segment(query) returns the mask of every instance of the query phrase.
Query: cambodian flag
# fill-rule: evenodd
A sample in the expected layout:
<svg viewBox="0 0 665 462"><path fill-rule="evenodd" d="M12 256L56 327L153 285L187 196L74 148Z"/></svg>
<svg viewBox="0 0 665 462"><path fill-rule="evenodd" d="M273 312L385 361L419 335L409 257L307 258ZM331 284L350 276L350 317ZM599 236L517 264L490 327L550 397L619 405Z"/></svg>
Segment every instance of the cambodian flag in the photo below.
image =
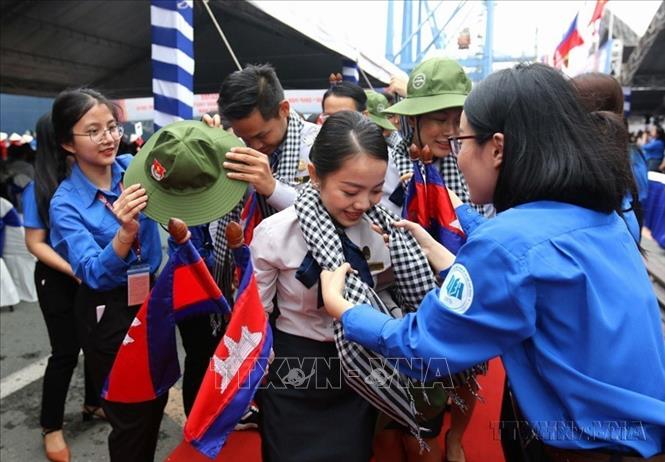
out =
<svg viewBox="0 0 665 462"><path fill-rule="evenodd" d="M152 400L167 391L181 377L176 345L176 322L188 317L208 313L226 313L230 311L227 303L193 244L189 240L180 246L171 257L157 280L149 296L144 302L132 323L115 358L113 366L102 391L102 397L108 401L130 403Z"/></svg>
<svg viewBox="0 0 665 462"><path fill-rule="evenodd" d="M243 229L244 237L244 242L248 244L252 241L254 229L256 228L263 218L257 199L257 194L253 189L244 205L241 215L241 225Z"/></svg>
<svg viewBox="0 0 665 462"><path fill-rule="evenodd" d="M211 361L211 365L205 376L184 429L184 439L202 454L212 459L218 455L228 436L242 416L251 402L267 368L272 344L272 335L256 285L248 247L244 245L232 251L241 280L237 293L232 315L224 336L217 348Z"/></svg>
<svg viewBox="0 0 665 462"><path fill-rule="evenodd" d="M456 254L461 246L465 243L466 239L464 232L461 228L446 186L436 167L431 163L425 165L425 172L427 196L427 210L429 217L429 226L428 230L433 237L441 244L454 254Z"/></svg>
<svg viewBox="0 0 665 462"><path fill-rule="evenodd" d="M429 220L427 210L427 191L425 181L422 175L420 167L420 162L414 160L413 165L413 175L407 186L406 197L402 212L402 216L409 220L417 223L427 229L429 226Z"/></svg>
<svg viewBox="0 0 665 462"><path fill-rule="evenodd" d="M434 164L414 161L413 175L408 185L405 204L403 210L403 217L422 226L440 243L455 255L466 240L465 234L461 228L444 182L442 178ZM424 170L425 176L422 175L421 166Z"/></svg>
<svg viewBox="0 0 665 462"><path fill-rule="evenodd" d="M554 67L560 68L563 63L567 58L570 51L577 46L582 45L584 42L578 31L577 24L578 15L576 15L564 37L557 47L554 54Z"/></svg>

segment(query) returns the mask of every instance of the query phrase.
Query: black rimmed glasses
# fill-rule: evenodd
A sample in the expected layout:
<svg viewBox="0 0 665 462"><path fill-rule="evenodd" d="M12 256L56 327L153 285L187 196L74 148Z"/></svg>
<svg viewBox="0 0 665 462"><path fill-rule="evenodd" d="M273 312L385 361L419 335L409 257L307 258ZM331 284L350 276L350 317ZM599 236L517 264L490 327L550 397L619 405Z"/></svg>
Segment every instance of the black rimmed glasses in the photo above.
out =
<svg viewBox="0 0 665 462"><path fill-rule="evenodd" d="M94 128L89 130L85 133L80 134L72 133L72 135L77 136L88 136L93 143L97 144L101 144L104 142L107 133L112 137L115 142L121 139L124 133L124 128L120 125L114 125L102 130Z"/></svg>
<svg viewBox="0 0 665 462"><path fill-rule="evenodd" d="M458 157L461 149L462 143L461 145L460 140L467 139L471 139L476 138L475 135L467 135L463 136L449 136L448 139L449 145L451 150L451 154L456 158Z"/></svg>

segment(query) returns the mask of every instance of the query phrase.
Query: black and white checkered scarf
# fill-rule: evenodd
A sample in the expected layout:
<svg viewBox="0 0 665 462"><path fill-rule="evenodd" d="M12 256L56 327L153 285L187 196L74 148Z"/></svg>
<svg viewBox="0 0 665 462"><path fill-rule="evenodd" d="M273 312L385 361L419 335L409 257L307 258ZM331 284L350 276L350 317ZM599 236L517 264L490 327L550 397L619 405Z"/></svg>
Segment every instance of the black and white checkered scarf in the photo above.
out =
<svg viewBox="0 0 665 462"><path fill-rule="evenodd" d="M484 215L484 207L481 205L472 204L470 198L466 182L462 173L459 169L456 160L451 154L447 156L437 159L439 166L439 171L447 187L451 189L459 197L462 202L470 204L482 215ZM405 174L413 172L413 162L411 161L408 149L413 142L413 133L402 140L395 148L393 152L393 158L401 177Z"/></svg>
<svg viewBox="0 0 665 462"><path fill-rule="evenodd" d="M273 170L275 179L287 185L294 185L294 180L298 171L302 141L302 132L304 123L301 117L292 110L289 116L286 137L278 151L282 150L277 165Z"/></svg>
<svg viewBox="0 0 665 462"><path fill-rule="evenodd" d="M419 438L420 428L417 422L417 413L413 398L408 388L406 379L390 364L375 353L357 344L345 340L341 323L335 321L334 326L334 336L346 382L373 405L395 420L407 426ZM426 294L436 283L428 262L414 237L405 231L390 225L399 218L378 204L365 214L371 221L390 233L389 249L396 282L395 296L400 307L405 311L414 311ZM345 261L340 235L331 218L321 202L319 192L311 185L306 185L299 193L295 203L295 208L299 223L309 250L322 269L334 270ZM375 291L354 274L348 274L346 280L346 298L354 304L367 303L385 314L393 316ZM376 381L377 377L392 378L387 385L382 381Z"/></svg>
<svg viewBox="0 0 665 462"><path fill-rule="evenodd" d="M211 233L214 237L213 244L215 261L214 278L227 299L232 301L231 293L234 274L234 266L231 252L228 248L225 232L227 225L232 221L240 221L240 216L244 205L242 201L230 212L217 221L214 225L215 229L211 229ZM303 121L296 112L291 111L288 121L286 136L282 144L271 156L277 155L277 164L273 169L273 174L276 180L288 185L293 185L298 171L302 138ZM257 200L264 219L277 212L268 204L265 197L257 194Z"/></svg>

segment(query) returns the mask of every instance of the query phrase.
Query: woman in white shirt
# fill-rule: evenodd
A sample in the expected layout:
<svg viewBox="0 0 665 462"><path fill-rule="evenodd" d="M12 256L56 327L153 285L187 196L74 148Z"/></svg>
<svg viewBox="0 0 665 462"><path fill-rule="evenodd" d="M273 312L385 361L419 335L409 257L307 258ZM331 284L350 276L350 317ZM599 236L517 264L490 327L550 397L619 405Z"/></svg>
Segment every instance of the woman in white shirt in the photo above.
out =
<svg viewBox="0 0 665 462"><path fill-rule="evenodd" d="M261 431L264 461L349 461L366 462L370 459L378 409L402 422L417 438L412 438L415 448L429 435L420 432L424 423L416 421L412 396L389 364L376 365L357 345L346 341L340 328L324 310L319 287L319 272L348 260L356 271L348 288L356 297L374 299L384 312L400 317L393 298L406 301L399 306L417 306L427 288L436 283L424 255L411 235L394 227L399 249L389 248L381 235L373 230L372 225L379 224L387 228L387 223L399 218L377 204L381 199L388 159L387 146L380 128L357 112L343 111L328 117L311 150L309 170L311 183L302 189L294 205L262 221L256 229L251 245L253 263L262 300L273 321L275 359L269 370L268 383L257 398L262 410ZM387 374L391 383L373 383Z"/></svg>

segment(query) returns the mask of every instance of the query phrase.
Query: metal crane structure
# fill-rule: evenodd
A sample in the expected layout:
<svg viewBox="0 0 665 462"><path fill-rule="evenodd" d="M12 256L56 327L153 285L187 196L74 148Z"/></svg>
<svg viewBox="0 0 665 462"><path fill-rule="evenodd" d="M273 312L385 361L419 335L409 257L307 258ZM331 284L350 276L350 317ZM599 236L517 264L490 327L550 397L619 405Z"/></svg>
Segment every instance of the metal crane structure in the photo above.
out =
<svg viewBox="0 0 665 462"><path fill-rule="evenodd" d="M443 0L435 2L428 0L407 0L400 2L402 6L401 27L396 22L397 1L389 0L388 5L386 47L386 58L408 73L425 57L432 47L438 50L446 50L452 37L457 39L457 48L463 49L468 47L470 40L467 21L469 7L477 6L479 2L460 1L455 3ZM498 56L494 54L493 45L495 0L483 1L485 29L482 38L482 52L456 60L464 67L471 70L467 72L472 81L480 81L492 72L494 63L501 62L535 61L537 56ZM400 48L394 52L394 37L401 31ZM425 40L427 26L431 36ZM443 11L452 9L447 15ZM467 11L466 18L461 16ZM445 4L448 8L441 8Z"/></svg>

